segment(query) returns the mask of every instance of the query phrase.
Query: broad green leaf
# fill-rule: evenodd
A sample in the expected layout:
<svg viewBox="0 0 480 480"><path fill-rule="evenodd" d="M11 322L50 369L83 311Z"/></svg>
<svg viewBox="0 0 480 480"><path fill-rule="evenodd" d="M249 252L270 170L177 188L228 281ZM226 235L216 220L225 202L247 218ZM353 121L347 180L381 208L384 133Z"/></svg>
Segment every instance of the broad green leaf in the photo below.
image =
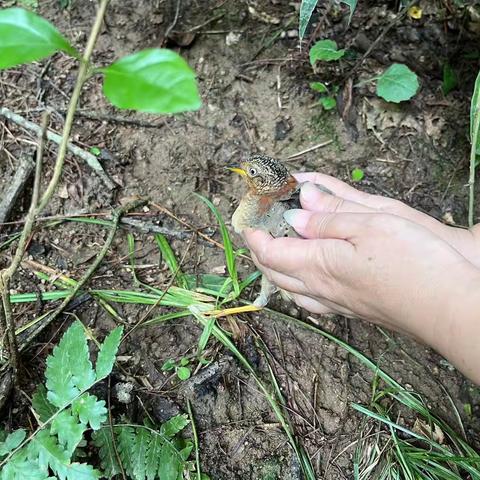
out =
<svg viewBox="0 0 480 480"><path fill-rule="evenodd" d="M355 182L361 181L364 177L364 172L363 170L359 168L356 168L352 170L351 175L352 180Z"/></svg>
<svg viewBox="0 0 480 480"><path fill-rule="evenodd" d="M36 413L39 417L41 422L47 421L58 409L48 401L47 396L47 391L44 385L40 384L37 389L32 398L32 406Z"/></svg>
<svg viewBox="0 0 480 480"><path fill-rule="evenodd" d="M378 78L376 90L378 95L387 101L397 103L408 100L414 96L419 88L418 76L413 72L404 64L393 64Z"/></svg>
<svg viewBox="0 0 480 480"><path fill-rule="evenodd" d="M176 370L177 375L180 380L184 381L190 378L191 374L191 372L190 368L181 366L183 367L178 367L177 372Z"/></svg>
<svg viewBox="0 0 480 480"><path fill-rule="evenodd" d="M0 456L4 456L8 454L19 446L26 437L26 432L22 429L18 429L9 434L8 435L5 440L0 446Z"/></svg>
<svg viewBox="0 0 480 480"><path fill-rule="evenodd" d="M147 480L155 480L159 467L160 455L163 442L160 435L152 435L152 437L145 456L145 465L146 469L145 472Z"/></svg>
<svg viewBox="0 0 480 480"><path fill-rule="evenodd" d="M165 361L161 368L162 371L170 371L174 369L176 365L175 361L172 359L168 359L170 360Z"/></svg>
<svg viewBox="0 0 480 480"><path fill-rule="evenodd" d="M181 431L188 425L189 421L187 415L176 415L164 423L162 425L160 429L160 433L165 436L171 438Z"/></svg>
<svg viewBox="0 0 480 480"><path fill-rule="evenodd" d="M321 82L312 82L311 81L310 86L311 89L320 93L328 93L328 90L325 84Z"/></svg>
<svg viewBox="0 0 480 480"><path fill-rule="evenodd" d="M89 423L93 430L98 430L103 422L105 422L107 417L107 410L105 407L105 401L101 400L98 400L96 396L86 393L72 402L72 411L79 416L80 421L85 424Z"/></svg>
<svg viewBox="0 0 480 480"><path fill-rule="evenodd" d="M39 16L29 11L19 8L14 7L0 10L0 69L4 69L17 65L34 61L40 60L58 51L64 51L74 56L79 56L78 52L74 49L66 39L59 33L57 29L46 20Z"/></svg>
<svg viewBox="0 0 480 480"><path fill-rule="evenodd" d="M445 96L456 87L458 83L457 77L455 72L447 62L443 67L443 72L442 91Z"/></svg>
<svg viewBox="0 0 480 480"><path fill-rule="evenodd" d="M201 104L194 72L180 55L170 50L164 49L147 49L120 59L102 70L105 75L103 91L112 104L120 108L129 109L153 113L175 113L200 109Z"/></svg>
<svg viewBox="0 0 480 480"><path fill-rule="evenodd" d="M98 430L93 432L92 437L94 445L98 448L98 454L100 458L102 470L107 478L110 478L122 472L117 458L117 457L111 431L109 427L103 427Z"/></svg>
<svg viewBox="0 0 480 480"><path fill-rule="evenodd" d="M56 434L58 438L60 445L64 447L71 456L83 438L83 435L86 429L86 425L78 422L77 418L73 417L69 409L61 412L54 418L51 424L51 434Z"/></svg>
<svg viewBox="0 0 480 480"><path fill-rule="evenodd" d="M348 23L350 23L356 8L357 4L357 0L341 0L341 3L343 3L349 6L350 12L349 19Z"/></svg>
<svg viewBox="0 0 480 480"><path fill-rule="evenodd" d="M299 20L299 33L300 39L303 39L309 22L313 12L319 0L303 0L300 7Z"/></svg>
<svg viewBox="0 0 480 480"><path fill-rule="evenodd" d="M320 99L319 102L325 110L330 110L336 107L337 104L335 98L328 96Z"/></svg>
<svg viewBox="0 0 480 480"><path fill-rule="evenodd" d="M90 358L88 344L83 325L80 321L75 321L70 328L75 330L75 340L70 345L69 355L70 357L70 366L75 384L81 392L90 388L95 383L96 377Z"/></svg>
<svg viewBox="0 0 480 480"><path fill-rule="evenodd" d="M339 59L345 55L345 50L343 49L339 50L335 41L327 39L316 42L311 48L310 51L310 62L313 67L317 61L334 61Z"/></svg>
<svg viewBox="0 0 480 480"><path fill-rule="evenodd" d="M111 373L122 335L123 333L123 326L119 326L110 332L110 333L104 340L100 347L95 368L97 381L106 377Z"/></svg>
<svg viewBox="0 0 480 480"><path fill-rule="evenodd" d="M136 431L135 441L133 447L133 475L135 479L143 480L145 478L146 468L146 458L147 452L151 438L151 434L147 429L138 427Z"/></svg>

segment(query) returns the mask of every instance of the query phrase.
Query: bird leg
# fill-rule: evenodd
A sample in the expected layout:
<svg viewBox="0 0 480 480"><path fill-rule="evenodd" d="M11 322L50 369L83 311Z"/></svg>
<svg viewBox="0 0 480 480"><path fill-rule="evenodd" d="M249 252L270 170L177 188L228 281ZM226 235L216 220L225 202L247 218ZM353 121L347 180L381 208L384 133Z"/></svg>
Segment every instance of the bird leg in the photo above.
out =
<svg viewBox="0 0 480 480"><path fill-rule="evenodd" d="M262 275L261 282L261 289L259 294L253 303L253 305L260 308L265 307L268 303L270 299L271 295L272 295L279 289L275 285L271 283L265 275Z"/></svg>

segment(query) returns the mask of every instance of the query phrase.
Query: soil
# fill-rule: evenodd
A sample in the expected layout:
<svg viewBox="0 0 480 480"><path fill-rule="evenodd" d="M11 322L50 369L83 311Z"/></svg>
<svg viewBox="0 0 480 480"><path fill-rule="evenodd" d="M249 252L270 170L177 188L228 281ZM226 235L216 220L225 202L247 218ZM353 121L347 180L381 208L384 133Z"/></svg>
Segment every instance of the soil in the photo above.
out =
<svg viewBox="0 0 480 480"><path fill-rule="evenodd" d="M301 50L296 35L299 2L282 1L186 0L177 1L112 1L93 57L98 66L140 49L164 46L180 51L197 73L204 106L197 112L164 117L114 110L102 95L100 75L92 76L83 91L72 139L83 148L98 147L103 168L119 187L111 192L82 160L68 155L59 190L44 215L68 215L105 211L135 196L146 197L221 242L214 217L192 191L208 197L229 220L244 189L241 180L224 169L256 150L285 160L293 171L322 171L349 182L352 168L361 168L366 175L357 188L396 198L444 221L466 225L469 102L479 62L474 58L475 24L467 9L455 9L452 2L419 2L425 12L420 20L404 17L378 42L362 64L362 56L394 18L398 2L360 2L349 26L347 7L326 2L316 11ZM251 377L230 353L211 340L208 351L212 364L196 368L190 381L179 382L160 369L166 360L188 356L196 367L195 351L202 328L191 318L135 330L122 345L120 366L112 376L112 392L133 384L129 403L124 404L112 393L112 414L126 413L134 421L142 421L145 408L159 422L186 408L186 399L191 401L200 437L202 469L213 479L302 479L298 462L269 405ZM269 382L268 365L258 339L265 344L290 415L295 434L310 455L318 479L352 478L354 446L365 426L365 418L350 407L353 402L369 404L373 374L340 347L271 313L261 313L235 319L234 340L264 381ZM422 394L429 406L458 430L455 405L474 446L480 430L479 391L432 350L412 340L357 320L313 316L315 323L370 357L396 380ZM37 123L45 106L52 108L51 127L60 132L78 66L74 60L59 54L48 60L0 73L1 104ZM46 222L34 234L27 253L34 260L78 280L106 239L106 228L65 221L47 228ZM171 280L168 270L160 259L153 235L123 228L90 285L119 289L135 289L129 268L127 232L133 233L140 280L160 288ZM171 245L188 273L223 272L225 261L221 251L151 205L142 216L172 231ZM406 63L420 76L421 90L411 101L396 105L378 99L371 84L343 88L354 65L353 85L379 74L393 62ZM52 0L39 2L38 13L49 19L81 50L94 17L95 2L72 0L67 10ZM1 117L0 188L8 184L20 154L32 154L33 135ZM47 329L23 354L29 376L22 387L30 394L44 367L44 362L71 317L67 316ZM345 61L312 69L308 61L308 44L320 38L332 38L351 52ZM117 323L91 300L76 306L74 312L100 339ZM316 94L308 87L312 80L339 86L337 110L323 111ZM25 268L15 277L14 290L20 292L53 289ZM114 305L129 328L147 315L147 308L139 305ZM26 403L8 404L3 419L14 427L30 414ZM462 81L449 95L442 94L442 67L448 62ZM23 304L14 308L19 326L52 305ZM276 297L271 308L304 319L309 316ZM50 143L45 156L44 177L50 177L56 148ZM18 207L13 220L21 219L28 204L28 194ZM330 144L288 160L289 156L330 140ZM251 262L240 261L242 273L254 271ZM86 118L89 111L102 115L102 120ZM13 250L5 250L1 262L3 267ZM407 426L413 424L411 413L403 412ZM138 124L118 122L120 115ZM19 230L11 224L4 234ZM148 316L164 313L159 307ZM464 405L473 407L468 416Z"/></svg>

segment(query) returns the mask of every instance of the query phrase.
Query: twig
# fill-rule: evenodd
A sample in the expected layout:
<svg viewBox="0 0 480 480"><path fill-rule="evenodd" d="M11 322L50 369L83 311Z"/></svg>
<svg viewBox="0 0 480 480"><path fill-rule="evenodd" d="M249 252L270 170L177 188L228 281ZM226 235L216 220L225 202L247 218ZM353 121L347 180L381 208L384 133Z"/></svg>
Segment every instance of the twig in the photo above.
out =
<svg viewBox="0 0 480 480"><path fill-rule="evenodd" d="M3 197L0 201L0 224L6 221L10 213L21 193L24 189L34 169L34 163L29 155L23 155L20 159L18 167L16 169L15 174L12 180L8 185L5 192L3 193Z"/></svg>
<svg viewBox="0 0 480 480"><path fill-rule="evenodd" d="M137 208L145 204L145 200L137 200L124 206L117 208L112 215L112 223L109 234L100 252L96 255L95 259L82 278L76 284L58 307L50 314L44 317L41 322L34 330L29 333L22 343L21 351L39 334L51 323L58 317L84 286L95 272L107 253L113 241L122 215L130 210Z"/></svg>
<svg viewBox="0 0 480 480"><path fill-rule="evenodd" d="M13 378L15 383L18 384L18 374L20 363L17 341L10 300L10 283L11 279L17 270L25 252L28 239L32 231L39 198L40 184L44 145L46 140L45 136L48 124L49 114L45 112L42 118L41 130L37 152L36 160L34 184L30 206L22 233L14 256L9 266L0 273L0 287L2 298L3 312L0 312L0 325L7 336L9 351L9 361L13 371Z"/></svg>
<svg viewBox="0 0 480 480"><path fill-rule="evenodd" d="M286 158L288 159L293 159L301 156L305 154L320 148L324 147L333 143L333 140L328 140L328 141L321 143L306 149L297 153L291 155Z"/></svg>
<svg viewBox="0 0 480 480"><path fill-rule="evenodd" d="M68 142L66 147L70 152L86 161L87 164L100 176L102 180L109 189L112 190L117 187L115 185L105 172L97 158L92 154L75 145L72 143ZM38 134L41 132L41 127L37 124L28 120L20 115L12 111L5 107L0 107L0 115L1 115L28 130L30 130ZM64 137L47 129L46 135L48 140L61 145Z"/></svg>

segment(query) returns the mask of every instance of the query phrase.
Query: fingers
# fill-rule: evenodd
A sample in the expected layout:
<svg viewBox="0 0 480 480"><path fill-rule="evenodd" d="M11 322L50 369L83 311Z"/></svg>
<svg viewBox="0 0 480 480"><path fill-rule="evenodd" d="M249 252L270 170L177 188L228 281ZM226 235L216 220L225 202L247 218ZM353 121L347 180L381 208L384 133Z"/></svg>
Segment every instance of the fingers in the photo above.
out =
<svg viewBox="0 0 480 480"><path fill-rule="evenodd" d="M323 212L335 212L368 213L373 212L373 209L360 203L348 200L340 196L333 195L323 192L314 184L309 181L302 186L300 194L300 199L302 207L307 210Z"/></svg>
<svg viewBox="0 0 480 480"><path fill-rule="evenodd" d="M299 173L293 174L299 183L309 182L322 185L332 191L335 195L354 202L365 203L371 195L360 191L340 180L330 176L316 172L309 172L305 173Z"/></svg>
<svg viewBox="0 0 480 480"><path fill-rule="evenodd" d="M365 232L365 226L368 222L373 214L371 213L333 213L315 212L299 209L285 211L284 216L285 220L293 227L298 234L307 239L330 239L345 240L349 241Z"/></svg>

